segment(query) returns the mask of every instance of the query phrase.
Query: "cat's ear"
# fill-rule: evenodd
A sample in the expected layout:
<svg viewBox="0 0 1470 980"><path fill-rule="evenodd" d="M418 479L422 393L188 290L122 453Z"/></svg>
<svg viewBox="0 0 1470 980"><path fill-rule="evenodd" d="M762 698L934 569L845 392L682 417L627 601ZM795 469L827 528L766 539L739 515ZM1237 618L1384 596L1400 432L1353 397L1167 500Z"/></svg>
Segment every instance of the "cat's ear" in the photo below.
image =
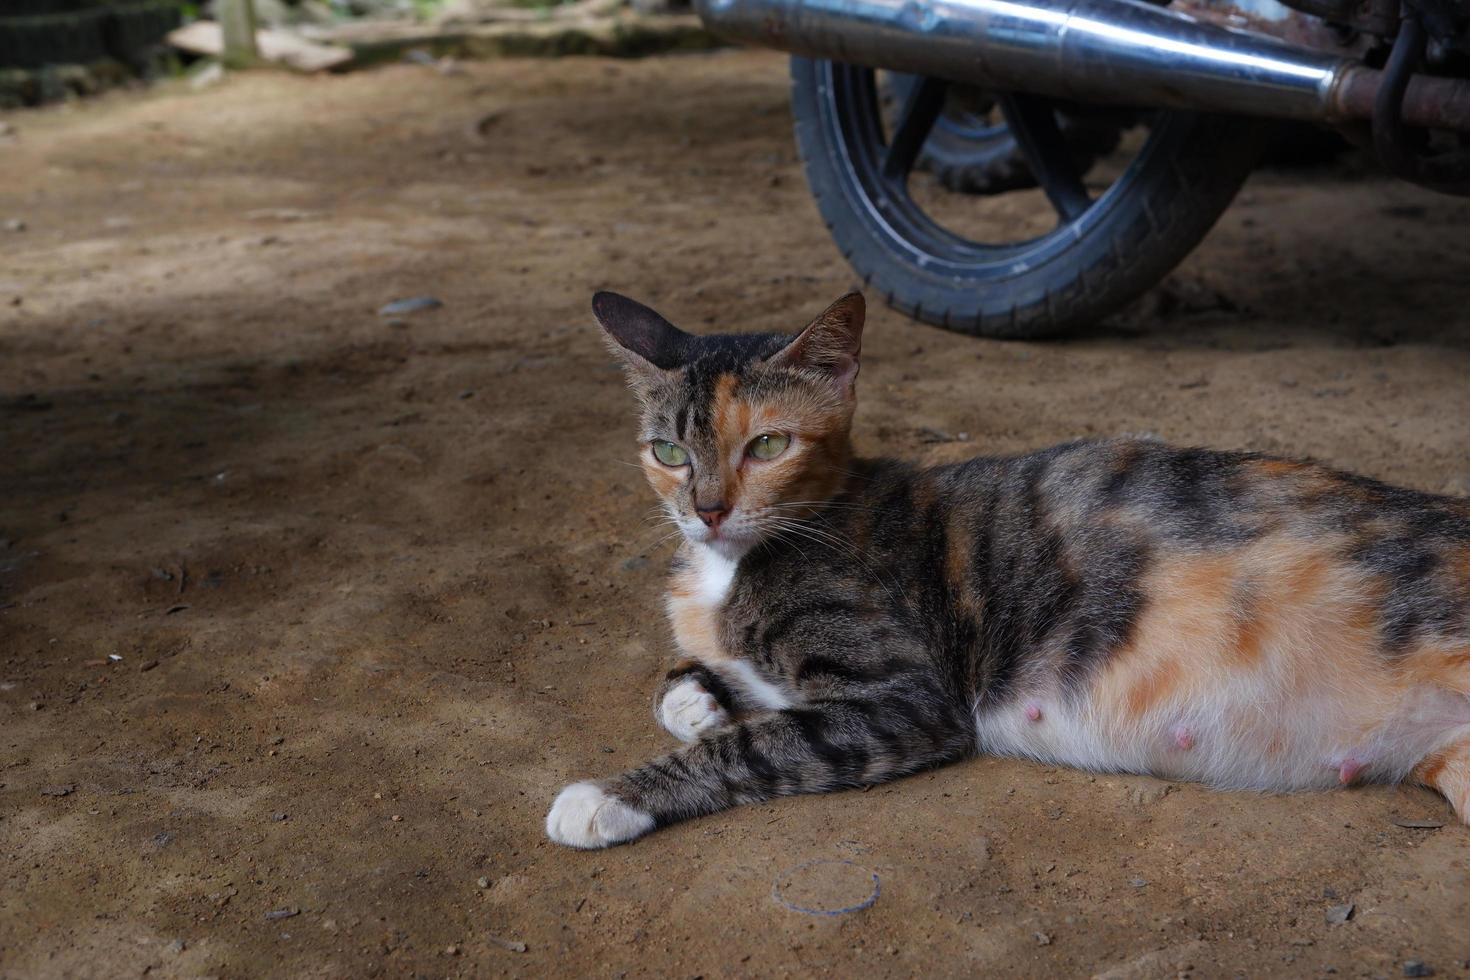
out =
<svg viewBox="0 0 1470 980"><path fill-rule="evenodd" d="M600 291L592 299L593 313L608 338L610 348L622 358L633 376L651 379L662 373L682 366L686 359L689 346L696 338L675 327L653 310L633 300L612 292Z"/></svg>
<svg viewBox="0 0 1470 980"><path fill-rule="evenodd" d="M862 335L865 319L865 301L861 293L854 291L845 295L833 303L784 348L770 357L769 362L774 365L807 368L830 374L838 388L845 393L850 392L858 373Z"/></svg>

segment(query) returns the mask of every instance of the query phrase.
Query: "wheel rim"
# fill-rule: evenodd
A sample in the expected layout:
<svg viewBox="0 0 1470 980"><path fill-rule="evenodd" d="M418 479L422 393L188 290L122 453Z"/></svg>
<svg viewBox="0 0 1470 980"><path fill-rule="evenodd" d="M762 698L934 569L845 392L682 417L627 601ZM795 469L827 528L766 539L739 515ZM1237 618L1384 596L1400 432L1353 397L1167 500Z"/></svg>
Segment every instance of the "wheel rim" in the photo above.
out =
<svg viewBox="0 0 1470 980"><path fill-rule="evenodd" d="M1003 121L997 122L992 119L989 111L978 112L967 103L949 99L935 124L935 131L972 144L1010 138L1009 130ZM887 73L888 84L892 85L892 92L884 91L884 98L902 102L922 80L922 76L900 73ZM932 147L925 148L932 151Z"/></svg>
<svg viewBox="0 0 1470 980"><path fill-rule="evenodd" d="M838 150L839 164L849 172L844 191L876 230L910 256L912 264L935 273L981 280L1011 278L1028 268L1045 263L1095 228L1129 191L1162 142L1161 133L1175 116L1166 113L1156 120L1140 152L1109 187L1094 198L1086 188L1057 127L1054 105L1047 99L1013 93L998 97L1005 119L1059 219L1053 229L1038 236L1010 242L978 242L943 226L926 212L909 193L908 182L928 135L944 117L946 81L924 78L911 88L889 133L885 131L874 70L832 62L820 62L823 122L829 129L827 142Z"/></svg>

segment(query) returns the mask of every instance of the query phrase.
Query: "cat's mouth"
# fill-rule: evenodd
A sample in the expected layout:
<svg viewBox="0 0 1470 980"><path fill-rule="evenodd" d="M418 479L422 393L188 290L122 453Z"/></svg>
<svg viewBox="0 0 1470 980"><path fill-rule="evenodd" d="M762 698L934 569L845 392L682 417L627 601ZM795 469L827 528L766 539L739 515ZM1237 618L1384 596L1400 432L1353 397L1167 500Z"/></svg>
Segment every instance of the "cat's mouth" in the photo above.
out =
<svg viewBox="0 0 1470 980"><path fill-rule="evenodd" d="M737 558L754 545L758 536L756 530L744 521L729 520L716 527L710 527L696 521L681 522L685 537L692 542L712 549L732 558Z"/></svg>

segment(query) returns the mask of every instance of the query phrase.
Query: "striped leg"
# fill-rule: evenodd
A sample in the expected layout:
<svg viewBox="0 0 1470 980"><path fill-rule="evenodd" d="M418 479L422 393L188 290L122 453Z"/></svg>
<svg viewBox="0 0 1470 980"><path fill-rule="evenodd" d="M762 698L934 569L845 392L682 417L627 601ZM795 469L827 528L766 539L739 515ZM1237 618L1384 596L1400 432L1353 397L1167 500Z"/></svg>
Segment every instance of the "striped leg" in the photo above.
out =
<svg viewBox="0 0 1470 980"><path fill-rule="evenodd" d="M562 791L547 817L547 833L555 841L577 847L601 847L632 840L658 826L780 796L822 792L882 782L972 753L974 740L966 712L937 697L935 691L889 686L876 696L826 699L757 716L706 732L699 740L609 781L573 784Z"/></svg>

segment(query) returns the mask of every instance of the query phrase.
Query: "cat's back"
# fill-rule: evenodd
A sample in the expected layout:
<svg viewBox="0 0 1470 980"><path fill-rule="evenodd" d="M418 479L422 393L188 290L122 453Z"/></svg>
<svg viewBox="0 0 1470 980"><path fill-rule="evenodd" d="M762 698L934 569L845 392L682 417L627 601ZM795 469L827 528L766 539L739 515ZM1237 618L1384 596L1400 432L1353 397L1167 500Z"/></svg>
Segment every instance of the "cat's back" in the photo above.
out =
<svg viewBox="0 0 1470 980"><path fill-rule="evenodd" d="M984 457L894 476L933 486L952 508L979 512L1020 529L1083 535L1101 526L1131 530L1159 545L1198 551L1230 549L1273 535L1356 537L1368 558L1375 540L1391 540L1400 546L1411 541L1453 553L1457 547L1470 546L1470 500L1394 486L1305 460L1234 451L1174 446L1150 439L1072 441L1018 457Z"/></svg>

